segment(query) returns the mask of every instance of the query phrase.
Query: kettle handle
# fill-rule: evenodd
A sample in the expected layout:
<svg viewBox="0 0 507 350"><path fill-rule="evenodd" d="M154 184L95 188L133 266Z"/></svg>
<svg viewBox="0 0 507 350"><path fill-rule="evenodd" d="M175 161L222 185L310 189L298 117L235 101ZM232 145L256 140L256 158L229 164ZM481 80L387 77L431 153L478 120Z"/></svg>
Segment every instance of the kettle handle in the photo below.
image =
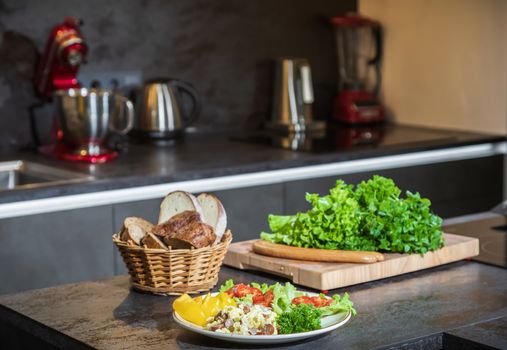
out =
<svg viewBox="0 0 507 350"><path fill-rule="evenodd" d="M114 120L109 126L111 130L120 134L126 134L132 129L134 121L134 110L133 103L127 98L119 94L115 94L115 99L123 105L125 105L126 109L121 108L119 113L115 116L115 118L121 115L124 117L126 122L124 128L117 128L114 124Z"/></svg>
<svg viewBox="0 0 507 350"><path fill-rule="evenodd" d="M185 121L186 126L187 126L195 122L201 111L202 106L200 94L189 84L181 80L173 79L171 81L171 85L175 86L178 90L187 93L191 97L192 101L192 108L189 114L183 113ZM181 101L179 101L179 102L181 106Z"/></svg>

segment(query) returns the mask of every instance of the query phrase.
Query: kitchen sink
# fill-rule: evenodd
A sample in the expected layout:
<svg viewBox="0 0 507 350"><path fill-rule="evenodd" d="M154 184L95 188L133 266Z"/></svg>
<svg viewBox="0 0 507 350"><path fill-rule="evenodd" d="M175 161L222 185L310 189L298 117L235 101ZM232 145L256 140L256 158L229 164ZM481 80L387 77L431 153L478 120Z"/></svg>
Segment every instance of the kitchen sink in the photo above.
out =
<svg viewBox="0 0 507 350"><path fill-rule="evenodd" d="M16 189L33 188L62 184L87 181L91 179L89 175L61 169L56 167L45 165L30 161L20 160L8 161L0 162L0 191Z"/></svg>

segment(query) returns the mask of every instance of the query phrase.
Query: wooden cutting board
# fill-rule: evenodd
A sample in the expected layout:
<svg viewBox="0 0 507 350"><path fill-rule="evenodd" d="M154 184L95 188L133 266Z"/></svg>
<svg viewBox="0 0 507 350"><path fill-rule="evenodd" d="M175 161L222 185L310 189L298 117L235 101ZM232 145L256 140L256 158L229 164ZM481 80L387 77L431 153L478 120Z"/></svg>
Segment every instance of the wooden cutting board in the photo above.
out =
<svg viewBox="0 0 507 350"><path fill-rule="evenodd" d="M424 269L472 257L479 254L479 240L475 238L452 234L444 233L445 246L437 251L429 252L422 256L418 254L384 254L385 260L369 264L314 262L279 258L261 255L254 253L251 247L256 240L245 241L231 244L224 260L224 264L241 269L262 271L282 276L290 279L293 283L320 290L328 290L371 281Z"/></svg>

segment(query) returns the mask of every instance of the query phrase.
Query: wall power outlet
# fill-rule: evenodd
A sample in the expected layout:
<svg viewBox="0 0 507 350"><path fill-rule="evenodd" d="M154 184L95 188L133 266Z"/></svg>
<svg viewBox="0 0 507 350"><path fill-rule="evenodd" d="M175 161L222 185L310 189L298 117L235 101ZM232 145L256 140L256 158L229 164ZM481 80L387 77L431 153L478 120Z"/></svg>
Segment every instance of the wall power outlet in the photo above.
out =
<svg viewBox="0 0 507 350"><path fill-rule="evenodd" d="M142 75L141 71L133 70L105 71L93 71L81 70L78 75L78 80L83 87L97 87L116 90L117 89L124 91L126 90L130 90L142 84Z"/></svg>

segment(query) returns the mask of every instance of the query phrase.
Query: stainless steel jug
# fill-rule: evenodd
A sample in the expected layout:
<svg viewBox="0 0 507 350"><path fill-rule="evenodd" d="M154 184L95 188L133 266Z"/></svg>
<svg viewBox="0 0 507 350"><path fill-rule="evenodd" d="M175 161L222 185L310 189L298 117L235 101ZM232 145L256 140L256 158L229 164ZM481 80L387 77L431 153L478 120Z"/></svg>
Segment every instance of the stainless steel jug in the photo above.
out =
<svg viewBox="0 0 507 350"><path fill-rule="evenodd" d="M201 102L200 97L196 90L189 84L176 79L157 79L146 82L143 88L136 104L136 110L137 114L133 133L137 136L146 137L156 139L171 139L180 136L186 127L193 123L197 118L201 109ZM190 111L185 111L182 105L182 94L186 94L190 97L192 104Z"/></svg>
<svg viewBox="0 0 507 350"><path fill-rule="evenodd" d="M272 117L266 126L269 128L292 132L304 132L313 129L323 129L326 125L322 122L313 120L313 105L314 99L310 65L306 59L302 58L282 58L277 60Z"/></svg>
<svg viewBox="0 0 507 350"><path fill-rule="evenodd" d="M62 140L72 151L85 155L96 155L105 153L107 139L111 132L126 134L133 127L134 113L132 102L125 97L110 90L100 89L74 88L76 89L59 90L55 91L54 95L57 111L58 124L62 132Z"/></svg>

